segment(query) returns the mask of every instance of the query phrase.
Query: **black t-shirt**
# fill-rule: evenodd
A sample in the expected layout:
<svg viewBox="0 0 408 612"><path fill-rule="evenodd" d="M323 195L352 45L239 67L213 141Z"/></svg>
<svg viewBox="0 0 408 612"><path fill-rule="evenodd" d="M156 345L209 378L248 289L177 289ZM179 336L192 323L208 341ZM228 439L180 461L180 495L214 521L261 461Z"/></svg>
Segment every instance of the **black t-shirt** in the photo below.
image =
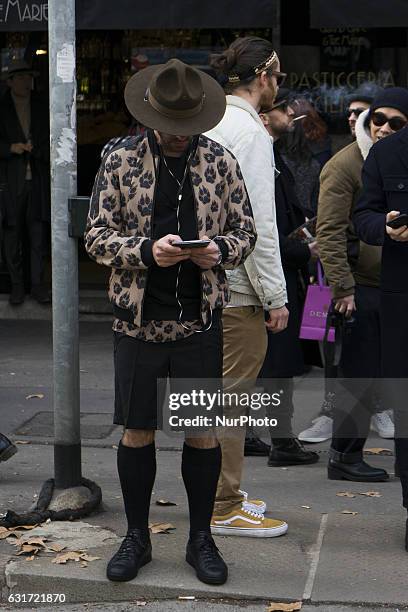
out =
<svg viewBox="0 0 408 612"><path fill-rule="evenodd" d="M199 267L188 259L180 264L163 268L154 263L149 269L146 292L143 307L143 320L178 320L180 316L180 308L177 302L176 293L177 276L180 267L178 287L178 296L183 308L182 320L194 320L200 318L201 279ZM156 189L152 222L152 238L156 240L168 234L180 235L183 240L198 239L197 222L193 190L188 171L183 185L182 196L179 208L179 218L180 230L178 227L177 212L179 184L174 177L181 183L185 174L186 164L186 155L180 157L167 157L160 162L158 183ZM169 171L173 172L174 178Z"/></svg>

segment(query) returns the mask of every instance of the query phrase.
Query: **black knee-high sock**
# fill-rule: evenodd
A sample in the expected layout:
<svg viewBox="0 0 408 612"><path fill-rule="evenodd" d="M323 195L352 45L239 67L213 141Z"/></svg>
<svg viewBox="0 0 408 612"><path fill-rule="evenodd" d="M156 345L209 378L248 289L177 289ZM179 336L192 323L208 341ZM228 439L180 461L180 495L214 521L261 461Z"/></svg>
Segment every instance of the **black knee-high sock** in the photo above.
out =
<svg viewBox="0 0 408 612"><path fill-rule="evenodd" d="M129 529L137 528L147 532L150 501L156 474L156 463L155 444L154 442L143 447L134 448L125 446L120 441L117 456L117 464Z"/></svg>
<svg viewBox="0 0 408 612"><path fill-rule="evenodd" d="M210 531L210 524L221 466L221 449L219 445L217 447L209 449L201 449L189 446L185 443L183 448L182 459L182 475L188 497L190 520L190 535L192 535L197 531Z"/></svg>

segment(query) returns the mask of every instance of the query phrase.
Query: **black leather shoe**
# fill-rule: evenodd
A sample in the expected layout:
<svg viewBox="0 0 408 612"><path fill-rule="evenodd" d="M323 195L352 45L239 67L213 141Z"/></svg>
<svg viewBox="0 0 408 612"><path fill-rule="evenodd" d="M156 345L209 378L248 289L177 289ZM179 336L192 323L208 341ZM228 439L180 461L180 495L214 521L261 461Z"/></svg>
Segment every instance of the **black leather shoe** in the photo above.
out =
<svg viewBox="0 0 408 612"><path fill-rule="evenodd" d="M140 568L148 563L152 560L152 549L149 535L145 532L139 529L129 530L118 551L109 562L107 568L107 576L109 580L121 582L131 580L136 577Z"/></svg>
<svg viewBox="0 0 408 612"><path fill-rule="evenodd" d="M12 305L19 305L23 303L25 298L25 294L24 287L22 284L16 284L12 286L11 292L9 298L9 303Z"/></svg>
<svg viewBox="0 0 408 612"><path fill-rule="evenodd" d="M290 438L288 439L280 439L273 440L273 442L268 461L268 466L276 467L294 465L304 465L316 463L319 459L318 453L305 449L302 443L296 438Z"/></svg>
<svg viewBox="0 0 408 612"><path fill-rule="evenodd" d="M260 438L245 438L244 455L247 456L268 456L270 451L270 446L262 441Z"/></svg>
<svg viewBox="0 0 408 612"><path fill-rule="evenodd" d="M210 533L205 531L199 531L189 538L186 551L186 560L196 571L197 576L203 583L220 585L226 582L228 575L228 568L223 560L215 543Z"/></svg>
<svg viewBox="0 0 408 612"><path fill-rule="evenodd" d="M364 461L353 463L347 463L329 459L328 470L328 478L332 480L345 480L359 482L378 482L387 481L389 477L388 473L384 470L379 468L375 468L369 465Z"/></svg>
<svg viewBox="0 0 408 612"><path fill-rule="evenodd" d="M0 433L0 461L6 461L10 458L17 452L17 448L7 437Z"/></svg>
<svg viewBox="0 0 408 612"><path fill-rule="evenodd" d="M32 298L36 300L39 304L47 304L51 303L51 299L50 294L47 288L43 285L33 285L31 289L31 294Z"/></svg>

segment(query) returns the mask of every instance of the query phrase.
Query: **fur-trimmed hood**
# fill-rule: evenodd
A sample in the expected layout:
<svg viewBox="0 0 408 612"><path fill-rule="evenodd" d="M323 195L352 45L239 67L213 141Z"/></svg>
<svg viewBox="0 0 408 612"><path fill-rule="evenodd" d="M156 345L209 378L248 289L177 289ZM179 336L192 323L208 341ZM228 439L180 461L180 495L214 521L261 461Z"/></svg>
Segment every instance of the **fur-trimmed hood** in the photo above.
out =
<svg viewBox="0 0 408 612"><path fill-rule="evenodd" d="M362 156L364 160L366 159L373 143L371 138L369 126L369 122L367 121L370 110L368 109L360 114L357 120L355 128L356 140Z"/></svg>

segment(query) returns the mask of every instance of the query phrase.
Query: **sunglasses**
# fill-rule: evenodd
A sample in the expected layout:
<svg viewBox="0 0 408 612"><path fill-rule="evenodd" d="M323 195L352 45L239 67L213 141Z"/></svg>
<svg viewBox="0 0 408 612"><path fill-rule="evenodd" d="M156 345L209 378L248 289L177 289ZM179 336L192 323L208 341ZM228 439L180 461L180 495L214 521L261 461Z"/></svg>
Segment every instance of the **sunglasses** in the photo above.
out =
<svg viewBox="0 0 408 612"><path fill-rule="evenodd" d="M350 109L350 108L346 110L346 114L347 118L351 117L352 113L353 115L354 113L357 118L363 111L364 113L365 108L361 108L357 107L357 108Z"/></svg>
<svg viewBox="0 0 408 612"><path fill-rule="evenodd" d="M260 114L266 114L271 112L274 110L279 110L283 112L287 112L289 105L290 107L289 101L285 100L282 100L282 101L275 104L271 107L264 109L262 108L259 113Z"/></svg>
<svg viewBox="0 0 408 612"><path fill-rule="evenodd" d="M383 113L379 112L374 112L371 116L371 120L375 126L380 127L388 123L391 130L395 132L400 130L406 126L408 122L407 120L399 116L396 116L389 118Z"/></svg>
<svg viewBox="0 0 408 612"><path fill-rule="evenodd" d="M285 82L287 75L287 73L276 71L271 71L271 75L276 77L277 85L278 87L282 87Z"/></svg>

